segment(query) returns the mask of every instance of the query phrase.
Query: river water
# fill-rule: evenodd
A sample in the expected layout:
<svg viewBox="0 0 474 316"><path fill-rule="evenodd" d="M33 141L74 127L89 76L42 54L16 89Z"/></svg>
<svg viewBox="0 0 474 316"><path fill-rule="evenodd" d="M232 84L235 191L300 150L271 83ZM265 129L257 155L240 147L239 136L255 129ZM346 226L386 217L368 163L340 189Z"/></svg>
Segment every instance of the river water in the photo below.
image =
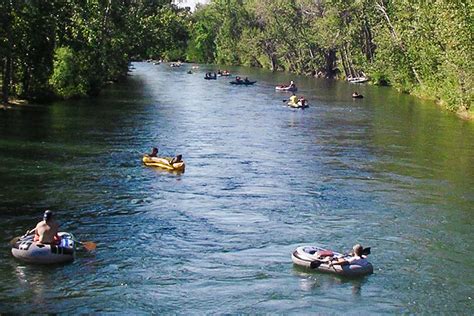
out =
<svg viewBox="0 0 474 316"><path fill-rule="evenodd" d="M0 261L0 312L29 313L153 313L204 314L268 313L291 314L472 313L474 309L474 226L474 126L432 105L391 89L302 77L247 68L230 68L233 72L259 81L253 86L231 86L227 77L204 81L204 72L216 69L204 65L193 74L186 74L191 65L171 69L167 64L135 63L126 82L110 85L99 98L25 106L0 112L0 229L3 233ZM46 207L55 211L63 230L73 232L80 240L97 242L97 252L80 252L72 265L38 266L21 263L11 256L8 241L36 224ZM345 252L357 242L372 248L373 275L353 280L299 269L291 263L291 252L299 245L314 244ZM186 173L175 174L142 166L141 155L158 145L162 154L173 155L181 153L186 163ZM274 86L294 79L311 106L304 110L293 110L283 105L289 94L274 91ZM354 100L349 96L355 88L366 98Z"/></svg>

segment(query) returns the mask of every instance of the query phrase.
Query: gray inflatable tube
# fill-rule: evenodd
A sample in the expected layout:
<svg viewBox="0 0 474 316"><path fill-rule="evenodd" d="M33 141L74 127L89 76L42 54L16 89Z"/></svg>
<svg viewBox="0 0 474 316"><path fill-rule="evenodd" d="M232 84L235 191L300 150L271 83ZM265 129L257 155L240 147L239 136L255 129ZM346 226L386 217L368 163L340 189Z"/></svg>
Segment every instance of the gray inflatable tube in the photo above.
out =
<svg viewBox="0 0 474 316"><path fill-rule="evenodd" d="M42 244L33 240L34 236L31 235L20 238L12 247L11 252L14 257L22 261L30 263L43 264L51 264L69 262L73 261L75 257L76 245L72 234L65 232L61 232L57 234L61 237L61 241L59 245Z"/></svg>
<svg viewBox="0 0 474 316"><path fill-rule="evenodd" d="M343 258L348 259L352 257L349 255L345 255L314 246L302 246L295 249L292 254L292 260L294 264L303 267L316 270L323 272L346 276L359 276L371 274L373 273L373 265L363 257L363 260L358 260L357 264L337 265L329 265L330 260L333 260Z"/></svg>

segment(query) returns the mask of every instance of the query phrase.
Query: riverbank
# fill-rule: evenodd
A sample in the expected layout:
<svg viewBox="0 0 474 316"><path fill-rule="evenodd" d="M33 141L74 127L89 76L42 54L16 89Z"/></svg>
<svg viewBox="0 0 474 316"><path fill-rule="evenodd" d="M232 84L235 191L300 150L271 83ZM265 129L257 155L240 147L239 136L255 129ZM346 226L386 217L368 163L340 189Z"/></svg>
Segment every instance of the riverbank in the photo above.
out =
<svg viewBox="0 0 474 316"><path fill-rule="evenodd" d="M474 110L472 107L468 108L463 105L458 106L456 109L449 107L446 101L438 98L435 98L430 94L417 91L407 92L411 95L419 99L432 101L443 111L448 111L455 114L458 117L464 120L470 121L474 121ZM399 89L398 92L402 93Z"/></svg>
<svg viewBox="0 0 474 316"><path fill-rule="evenodd" d="M468 110L465 106L461 106L456 110L450 109L447 105L445 101L435 98L428 94L420 92L413 91L411 92L405 92L417 98L423 100L433 101L437 105L438 105L441 110L450 112L456 114L456 116L464 120L470 121L474 121L474 110L471 106ZM382 85L376 83L370 80L369 79L368 84L376 86L381 88ZM400 93L405 93L400 90L396 88L390 85L384 85L393 89L395 89ZM342 78L337 78L338 80L347 81L347 77L340 77ZM317 78L322 78L317 76L313 76Z"/></svg>
<svg viewBox="0 0 474 316"><path fill-rule="evenodd" d="M12 98L14 99L10 99L7 103L3 102L0 103L0 110L4 110L11 109L16 106L23 106L28 104L28 101L23 99L16 99Z"/></svg>
<svg viewBox="0 0 474 316"><path fill-rule="evenodd" d="M457 111L456 110L456 115L462 119L465 120L474 121L474 110L472 109L471 109L462 108Z"/></svg>

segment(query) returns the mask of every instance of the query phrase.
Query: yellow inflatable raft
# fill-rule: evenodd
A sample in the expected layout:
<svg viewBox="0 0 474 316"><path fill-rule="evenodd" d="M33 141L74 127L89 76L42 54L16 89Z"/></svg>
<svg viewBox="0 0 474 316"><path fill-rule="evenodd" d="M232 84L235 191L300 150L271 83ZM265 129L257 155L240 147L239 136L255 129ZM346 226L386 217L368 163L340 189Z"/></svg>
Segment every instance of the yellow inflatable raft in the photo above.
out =
<svg viewBox="0 0 474 316"><path fill-rule="evenodd" d="M185 169L185 163L182 159L181 161L172 163L172 157L149 157L148 155L144 155L142 160L143 162L146 166L157 167L165 169L172 171L179 171L183 172Z"/></svg>
<svg viewBox="0 0 474 316"><path fill-rule="evenodd" d="M290 101L290 102L287 103L288 106L294 108L302 108L300 109L307 108L309 106L307 102L302 103L304 102L299 101L296 103Z"/></svg>

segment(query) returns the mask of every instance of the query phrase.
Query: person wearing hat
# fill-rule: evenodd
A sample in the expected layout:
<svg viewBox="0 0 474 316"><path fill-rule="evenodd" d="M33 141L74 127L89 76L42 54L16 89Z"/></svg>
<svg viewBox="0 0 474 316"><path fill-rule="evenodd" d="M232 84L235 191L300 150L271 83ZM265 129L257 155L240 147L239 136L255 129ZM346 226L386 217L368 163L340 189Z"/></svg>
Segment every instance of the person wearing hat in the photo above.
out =
<svg viewBox="0 0 474 316"><path fill-rule="evenodd" d="M364 248L359 244L357 244L353 246L353 253L351 257L349 258L341 258L336 261L329 262L329 266L336 265L358 265L362 266L367 265L368 261L366 260L365 256L362 255Z"/></svg>
<svg viewBox="0 0 474 316"><path fill-rule="evenodd" d="M34 241L37 241L43 244L59 244L60 238L58 235L59 224L54 220L54 215L52 211L46 210L43 215L43 220L38 223L34 229L27 231L27 235L34 232L35 234Z"/></svg>

